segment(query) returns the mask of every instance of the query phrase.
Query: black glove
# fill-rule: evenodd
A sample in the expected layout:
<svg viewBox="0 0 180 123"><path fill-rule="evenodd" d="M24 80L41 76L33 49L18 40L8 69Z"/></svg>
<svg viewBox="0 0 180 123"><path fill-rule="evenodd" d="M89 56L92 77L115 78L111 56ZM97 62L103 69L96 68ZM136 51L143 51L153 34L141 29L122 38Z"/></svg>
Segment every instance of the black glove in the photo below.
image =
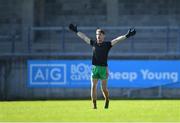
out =
<svg viewBox="0 0 180 123"><path fill-rule="evenodd" d="M128 38L135 35L136 34L136 30L134 29L129 29L126 35L127 39Z"/></svg>
<svg viewBox="0 0 180 123"><path fill-rule="evenodd" d="M77 30L77 26L72 24L69 24L69 28L70 30L75 32L75 33L79 32Z"/></svg>

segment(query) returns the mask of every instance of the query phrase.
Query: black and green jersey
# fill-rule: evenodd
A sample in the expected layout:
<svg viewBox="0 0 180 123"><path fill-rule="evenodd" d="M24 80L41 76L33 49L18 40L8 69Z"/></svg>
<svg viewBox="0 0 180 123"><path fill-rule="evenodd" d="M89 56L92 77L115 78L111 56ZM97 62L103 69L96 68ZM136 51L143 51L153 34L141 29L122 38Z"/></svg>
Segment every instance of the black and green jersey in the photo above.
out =
<svg viewBox="0 0 180 123"><path fill-rule="evenodd" d="M92 41L92 39L90 43L91 45L93 50L92 63L94 65L103 66L107 66L107 62L108 56L109 51L111 48L112 47L111 42L107 42L97 43L96 41Z"/></svg>

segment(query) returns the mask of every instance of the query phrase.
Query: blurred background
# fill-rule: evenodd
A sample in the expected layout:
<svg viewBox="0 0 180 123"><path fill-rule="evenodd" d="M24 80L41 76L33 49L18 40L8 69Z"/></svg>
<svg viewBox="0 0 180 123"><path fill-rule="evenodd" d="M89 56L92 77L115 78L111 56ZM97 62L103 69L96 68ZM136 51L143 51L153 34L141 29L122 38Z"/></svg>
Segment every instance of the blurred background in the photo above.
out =
<svg viewBox="0 0 180 123"><path fill-rule="evenodd" d="M74 34L68 30L68 25L71 23L77 24L80 31L84 32L88 36L95 40L95 31L98 27L104 29L106 32L106 40L109 41L118 36L126 33L128 29L132 27L136 28L137 32L137 35L117 45L111 49L109 56L110 59L124 60L124 59L133 60L178 60L180 57L180 1L178 0L98 0L0 0L0 100L43 99L90 99L90 88L27 88L27 61L30 60L78 60L91 59L91 48ZM166 98L180 98L180 92L178 88L165 88L161 86L156 87L142 89L122 88L116 88L110 89L111 97L115 99L131 99ZM102 96L98 91L98 96L102 98Z"/></svg>

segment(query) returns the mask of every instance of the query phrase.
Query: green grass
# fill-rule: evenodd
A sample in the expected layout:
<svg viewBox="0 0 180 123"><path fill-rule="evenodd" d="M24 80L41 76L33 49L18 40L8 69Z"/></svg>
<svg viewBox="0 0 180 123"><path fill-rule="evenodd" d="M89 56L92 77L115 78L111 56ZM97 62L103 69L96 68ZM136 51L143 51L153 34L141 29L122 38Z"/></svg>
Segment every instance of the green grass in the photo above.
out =
<svg viewBox="0 0 180 123"><path fill-rule="evenodd" d="M0 121L20 121L24 122L29 121L36 122L41 121L52 122L52 121L71 122L120 122L118 121L125 122L142 122L140 121L147 122L180 122L180 100L111 100L109 109L103 109L104 102L102 100L98 101L98 110L91 109L91 100L80 100L76 101L70 100L68 101L20 101L4 102L0 102Z"/></svg>

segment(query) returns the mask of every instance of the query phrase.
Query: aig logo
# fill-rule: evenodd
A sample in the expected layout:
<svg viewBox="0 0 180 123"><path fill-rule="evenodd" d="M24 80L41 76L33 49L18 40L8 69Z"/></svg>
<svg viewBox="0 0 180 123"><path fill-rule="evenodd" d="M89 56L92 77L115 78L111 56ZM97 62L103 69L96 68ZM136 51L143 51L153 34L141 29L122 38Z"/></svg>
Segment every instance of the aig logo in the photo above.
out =
<svg viewBox="0 0 180 123"><path fill-rule="evenodd" d="M47 60L47 62L43 61L44 62L29 61L28 64L28 71L29 85L32 86L48 86L65 85L66 83L66 65L64 64L60 64L52 62L48 62Z"/></svg>

